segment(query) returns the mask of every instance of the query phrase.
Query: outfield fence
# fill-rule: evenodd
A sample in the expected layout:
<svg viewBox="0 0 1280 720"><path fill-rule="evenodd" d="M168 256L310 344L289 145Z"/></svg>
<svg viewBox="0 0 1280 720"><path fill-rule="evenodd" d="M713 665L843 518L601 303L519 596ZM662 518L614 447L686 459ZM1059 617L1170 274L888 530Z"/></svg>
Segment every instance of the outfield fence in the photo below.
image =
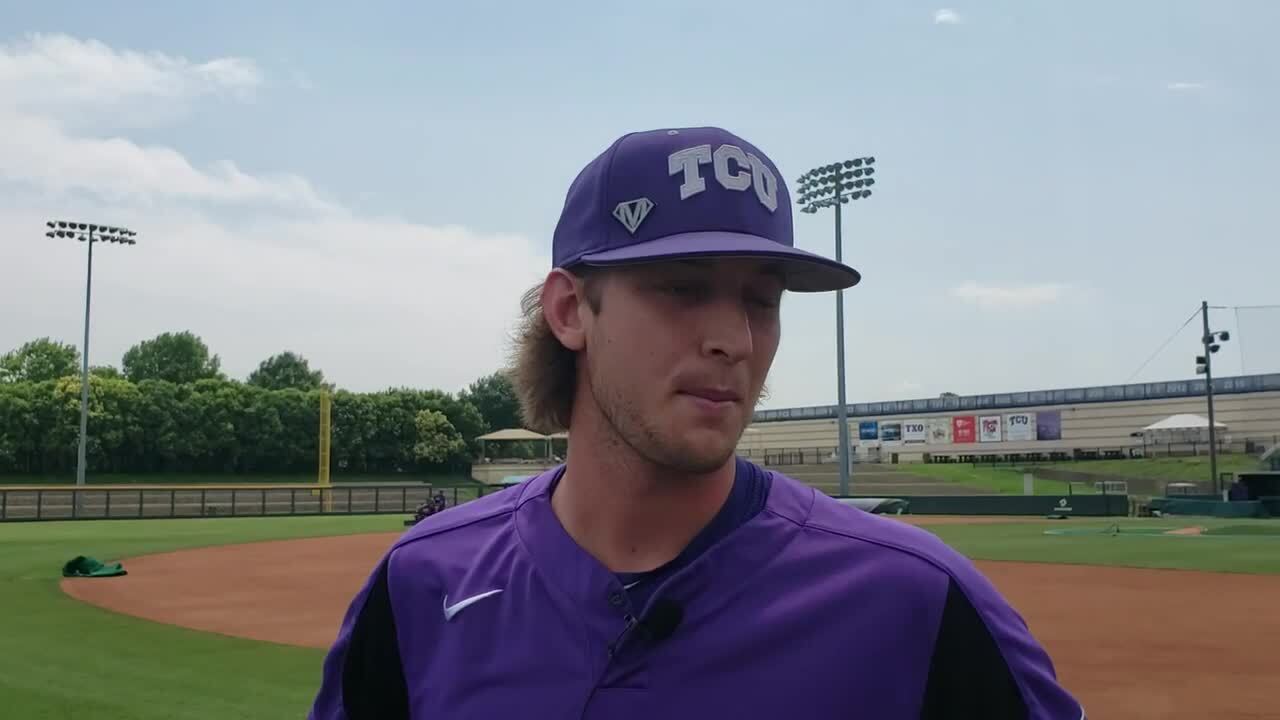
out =
<svg viewBox="0 0 1280 720"><path fill-rule="evenodd" d="M312 486L171 486L67 488L0 487L0 522L202 518L393 514L410 515L438 494L444 496L446 506L454 506L503 489L483 486L436 489L426 485L373 485L320 487ZM970 496L923 496L909 495L892 496L903 500L911 514L1040 515L1055 513L1080 516L1109 516L1134 514L1127 495L1022 496L1000 495Z"/></svg>
<svg viewBox="0 0 1280 720"><path fill-rule="evenodd" d="M195 486L185 485L149 486L86 487L0 487L0 522L123 519L150 519L368 514L411 514L437 494L443 495L447 506L457 505L502 488L481 486L469 487L435 488L428 485L290 486Z"/></svg>

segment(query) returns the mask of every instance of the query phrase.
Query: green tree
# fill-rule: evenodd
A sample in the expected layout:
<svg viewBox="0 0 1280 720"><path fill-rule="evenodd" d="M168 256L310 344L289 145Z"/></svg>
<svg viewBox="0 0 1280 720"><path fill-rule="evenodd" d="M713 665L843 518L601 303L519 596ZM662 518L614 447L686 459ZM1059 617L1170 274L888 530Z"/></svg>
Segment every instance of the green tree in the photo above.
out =
<svg viewBox="0 0 1280 720"><path fill-rule="evenodd" d="M138 411L141 439L140 455L136 469L143 472L170 472L190 469L186 462L191 453L191 447L196 438L182 427L183 421L189 417L186 406L191 386L180 387L173 383L162 380L146 380L137 384L140 396Z"/></svg>
<svg viewBox="0 0 1280 720"><path fill-rule="evenodd" d="M374 469L370 455L370 443L374 441L378 410L375 398L368 394L339 391L333 395L331 414L332 428L331 463L334 470L361 473L369 472Z"/></svg>
<svg viewBox="0 0 1280 720"><path fill-rule="evenodd" d="M37 449L39 428L31 399L35 385L31 383L0 383L0 472L31 472L31 464Z"/></svg>
<svg viewBox="0 0 1280 720"><path fill-rule="evenodd" d="M459 399L471 403L479 412L490 430L524 427L524 423L521 413L519 402L509 376L504 372L498 371L475 381L459 395Z"/></svg>
<svg viewBox="0 0 1280 720"><path fill-rule="evenodd" d="M221 377L219 357L210 353L209 348L199 337L187 331L176 333L167 332L133 346L123 355L122 366L125 376L132 382L137 383L147 380L164 380L179 384L193 383L202 379Z"/></svg>
<svg viewBox="0 0 1280 720"><path fill-rule="evenodd" d="M139 419L138 407L141 402L141 395L136 385L122 378L114 379L91 375L90 380L87 454L90 468L100 472L113 472L128 471L136 464L142 441L142 431ZM77 394L80 388L79 378L69 378L60 382L67 383Z"/></svg>
<svg viewBox="0 0 1280 720"><path fill-rule="evenodd" d="M321 387L324 382L324 376L321 370L312 370L307 360L301 356L290 351L286 351L267 358L249 376L247 381L251 385L270 390L277 390L291 388L302 390L311 390Z"/></svg>
<svg viewBox="0 0 1280 720"><path fill-rule="evenodd" d="M282 469L286 431L278 409L272 402L273 392L247 384L243 387L242 400L234 426L241 454L238 469L246 472L269 471Z"/></svg>
<svg viewBox="0 0 1280 720"><path fill-rule="evenodd" d="M118 369L113 366L105 365L100 366L91 366L89 371L91 376L107 379L124 379L123 373Z"/></svg>
<svg viewBox="0 0 1280 720"><path fill-rule="evenodd" d="M45 336L28 342L0 357L0 382L41 382L79 374L82 357L75 346L53 340Z"/></svg>
<svg viewBox="0 0 1280 720"><path fill-rule="evenodd" d="M442 464L454 459L466 452L466 444L457 430L442 412L435 410L421 410L415 418L416 441L413 446L413 452L416 459L427 464Z"/></svg>

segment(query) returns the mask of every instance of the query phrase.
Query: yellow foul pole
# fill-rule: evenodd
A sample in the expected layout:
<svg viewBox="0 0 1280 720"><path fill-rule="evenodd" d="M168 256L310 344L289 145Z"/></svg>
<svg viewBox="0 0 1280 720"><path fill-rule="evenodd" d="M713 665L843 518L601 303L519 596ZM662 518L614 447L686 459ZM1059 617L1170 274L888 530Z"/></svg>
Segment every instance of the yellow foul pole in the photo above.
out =
<svg viewBox="0 0 1280 720"><path fill-rule="evenodd" d="M321 388L320 397L318 478L322 503L323 512L328 513L332 511L332 499L330 473L331 412L331 398L327 388Z"/></svg>

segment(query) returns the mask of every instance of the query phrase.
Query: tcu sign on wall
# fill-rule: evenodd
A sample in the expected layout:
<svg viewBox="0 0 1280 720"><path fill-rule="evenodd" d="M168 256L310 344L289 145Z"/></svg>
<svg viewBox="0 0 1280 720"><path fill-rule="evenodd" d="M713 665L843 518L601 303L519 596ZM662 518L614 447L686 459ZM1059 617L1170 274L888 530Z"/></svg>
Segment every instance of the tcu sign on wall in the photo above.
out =
<svg viewBox="0 0 1280 720"><path fill-rule="evenodd" d="M1005 416L1005 439L1009 441L1032 441L1036 439L1036 421L1034 413L1013 413Z"/></svg>

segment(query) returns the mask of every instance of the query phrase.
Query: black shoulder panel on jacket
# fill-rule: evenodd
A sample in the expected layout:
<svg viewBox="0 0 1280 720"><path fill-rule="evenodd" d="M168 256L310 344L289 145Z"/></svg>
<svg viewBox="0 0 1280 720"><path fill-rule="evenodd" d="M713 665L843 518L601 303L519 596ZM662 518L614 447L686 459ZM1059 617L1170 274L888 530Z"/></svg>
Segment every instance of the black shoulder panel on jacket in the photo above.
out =
<svg viewBox="0 0 1280 720"><path fill-rule="evenodd" d="M342 692L344 709L349 720L406 720L410 717L407 686L404 677L387 579L387 561L380 566L353 628L343 667Z"/></svg>
<svg viewBox="0 0 1280 720"><path fill-rule="evenodd" d="M980 718L984 720L1028 720L1029 711L1009 667L986 624L960 588L952 581L949 588L931 662L921 716L921 720L966 720Z"/></svg>

